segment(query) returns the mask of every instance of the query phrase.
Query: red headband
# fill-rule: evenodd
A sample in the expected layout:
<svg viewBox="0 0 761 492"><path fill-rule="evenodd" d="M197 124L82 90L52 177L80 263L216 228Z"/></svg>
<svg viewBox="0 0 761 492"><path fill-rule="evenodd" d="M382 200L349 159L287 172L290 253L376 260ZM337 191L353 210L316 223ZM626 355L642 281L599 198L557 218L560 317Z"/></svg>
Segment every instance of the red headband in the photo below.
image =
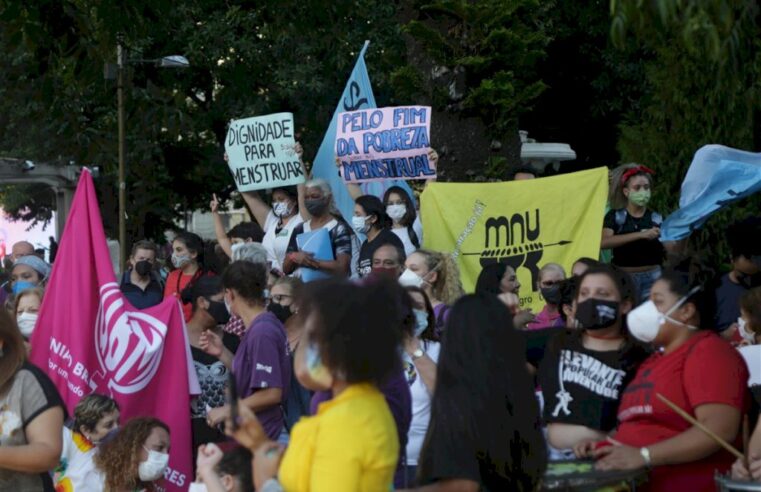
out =
<svg viewBox="0 0 761 492"><path fill-rule="evenodd" d="M641 173L653 175L656 173L653 170L643 165L639 165L638 167L630 169L623 173L621 180L621 184L623 185L633 176Z"/></svg>

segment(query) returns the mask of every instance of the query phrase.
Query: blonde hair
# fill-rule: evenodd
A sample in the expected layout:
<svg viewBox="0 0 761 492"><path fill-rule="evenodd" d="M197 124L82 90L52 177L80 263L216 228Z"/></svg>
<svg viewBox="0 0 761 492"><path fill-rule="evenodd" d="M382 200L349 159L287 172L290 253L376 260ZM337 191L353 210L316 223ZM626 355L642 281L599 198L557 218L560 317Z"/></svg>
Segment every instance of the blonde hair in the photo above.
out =
<svg viewBox="0 0 761 492"><path fill-rule="evenodd" d="M424 249L419 249L411 254L420 254L425 258L425 262L429 272L437 271L437 279L433 282L429 282L432 286L432 297L437 300L445 304L450 305L454 304L464 293L460 278L459 267L451 254L438 252Z"/></svg>
<svg viewBox="0 0 761 492"><path fill-rule="evenodd" d="M620 183L625 172L629 170L638 168L642 165L635 163L628 163L626 164L622 164L610 171L609 202L612 209L619 209L626 208L628 204L628 200L623 192L625 184ZM652 176L644 172L635 174L633 177L639 175L646 176L650 183L652 184Z"/></svg>
<svg viewBox="0 0 761 492"><path fill-rule="evenodd" d="M279 278L274 282L273 287L275 286L282 285L286 286L290 289L292 293L295 293L299 288L303 286L303 282L300 278L294 277L285 276Z"/></svg>

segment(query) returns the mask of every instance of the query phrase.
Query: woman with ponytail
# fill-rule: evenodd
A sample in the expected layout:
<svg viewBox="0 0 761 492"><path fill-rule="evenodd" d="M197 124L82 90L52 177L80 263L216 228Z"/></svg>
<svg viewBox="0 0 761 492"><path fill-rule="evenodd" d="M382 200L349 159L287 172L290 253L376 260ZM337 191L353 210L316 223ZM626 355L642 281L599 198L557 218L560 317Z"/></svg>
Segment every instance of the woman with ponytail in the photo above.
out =
<svg viewBox="0 0 761 492"><path fill-rule="evenodd" d="M408 256L405 265L406 269L398 281L404 286L412 286L422 288L428 296L433 306L437 333L441 332L448 316L449 307L455 303L464 293L460 279L459 269L451 254L421 249Z"/></svg>
<svg viewBox="0 0 761 492"><path fill-rule="evenodd" d="M665 250L659 239L663 218L659 213L646 208L650 200L654 171L645 166L637 164L627 164L617 168L612 172L610 194L611 209L605 216L602 234L601 248L612 249L613 257L611 263L631 275L637 289L638 296L644 300L648 297L653 283L661 276L661 267L665 254Z"/></svg>

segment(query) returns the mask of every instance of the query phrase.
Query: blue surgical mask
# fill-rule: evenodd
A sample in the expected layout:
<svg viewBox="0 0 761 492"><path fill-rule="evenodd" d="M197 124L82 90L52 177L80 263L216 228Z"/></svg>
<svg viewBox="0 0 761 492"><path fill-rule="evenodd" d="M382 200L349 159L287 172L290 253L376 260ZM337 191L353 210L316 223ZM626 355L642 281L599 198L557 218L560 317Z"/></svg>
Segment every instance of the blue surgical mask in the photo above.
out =
<svg viewBox="0 0 761 492"><path fill-rule="evenodd" d="M28 281L18 280L13 284L12 290L13 294L17 295L21 292L27 289L36 287L36 284Z"/></svg>
<svg viewBox="0 0 761 492"><path fill-rule="evenodd" d="M415 317L415 322L414 335L417 339L428 327L428 312L424 310L416 309L412 309Z"/></svg>

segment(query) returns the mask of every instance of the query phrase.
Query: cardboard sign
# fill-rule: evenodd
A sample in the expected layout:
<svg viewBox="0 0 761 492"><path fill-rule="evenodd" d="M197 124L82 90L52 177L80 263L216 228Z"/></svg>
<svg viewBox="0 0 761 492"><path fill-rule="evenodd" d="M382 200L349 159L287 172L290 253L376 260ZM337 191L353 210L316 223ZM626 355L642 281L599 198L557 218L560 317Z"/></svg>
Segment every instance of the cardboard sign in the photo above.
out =
<svg viewBox="0 0 761 492"><path fill-rule="evenodd" d="M404 106L369 109L339 113L336 137L336 155L341 163L340 172L345 182L365 182L391 179L410 180L435 178L437 168L427 159L430 148L430 120L431 108L423 106Z"/></svg>
<svg viewBox="0 0 761 492"><path fill-rule="evenodd" d="M295 149L293 113L278 113L271 115L247 118L231 122L225 143L225 149L228 156L228 164L233 175L237 188L241 192L300 184L305 181L305 174Z"/></svg>

